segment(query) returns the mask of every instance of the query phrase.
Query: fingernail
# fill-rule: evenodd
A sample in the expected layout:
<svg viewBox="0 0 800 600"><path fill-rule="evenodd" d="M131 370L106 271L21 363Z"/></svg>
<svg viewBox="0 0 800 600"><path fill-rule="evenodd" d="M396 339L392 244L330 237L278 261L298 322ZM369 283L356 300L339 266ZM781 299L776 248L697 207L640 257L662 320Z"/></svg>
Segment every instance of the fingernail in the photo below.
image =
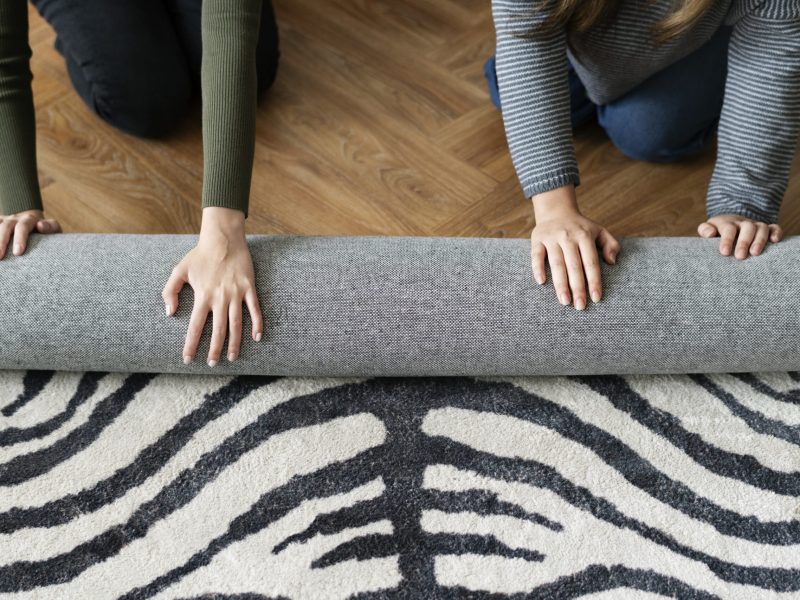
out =
<svg viewBox="0 0 800 600"><path fill-rule="evenodd" d="M214 367L216 366L218 361L214 359L209 359L208 362L208 366L210 367Z"/></svg>
<svg viewBox="0 0 800 600"><path fill-rule="evenodd" d="M582 298L577 298L575 302L575 306L576 310L581 311L585 309L585 300Z"/></svg>
<svg viewBox="0 0 800 600"><path fill-rule="evenodd" d="M184 364L188 364L192 362L193 358L192 356L186 355L183 358L183 360Z"/></svg>
<svg viewBox="0 0 800 600"><path fill-rule="evenodd" d="M262 333L261 332L257 332L255 336L255 341L261 341L262 337Z"/></svg>
<svg viewBox="0 0 800 600"><path fill-rule="evenodd" d="M560 303L565 306L569 304L569 303L568 299L566 295L563 294L559 296Z"/></svg>
<svg viewBox="0 0 800 600"><path fill-rule="evenodd" d="M234 362L236 360L237 356L233 353L229 353L228 355L228 359L230 362Z"/></svg>
<svg viewBox="0 0 800 600"><path fill-rule="evenodd" d="M591 298L594 303L596 303L600 301L601 296L600 294L597 290L593 290L591 293Z"/></svg>
<svg viewBox="0 0 800 600"><path fill-rule="evenodd" d="M535 279L537 284L542 285L543 285L544 281L540 276L536 276L536 278Z"/></svg>
<svg viewBox="0 0 800 600"><path fill-rule="evenodd" d="M22 249L21 245L17 244L14 244L13 247L13 254L18 256L21 253Z"/></svg>
<svg viewBox="0 0 800 600"><path fill-rule="evenodd" d="M172 308L170 304L167 304L165 307L165 311L167 316L171 315L172 311Z"/></svg>

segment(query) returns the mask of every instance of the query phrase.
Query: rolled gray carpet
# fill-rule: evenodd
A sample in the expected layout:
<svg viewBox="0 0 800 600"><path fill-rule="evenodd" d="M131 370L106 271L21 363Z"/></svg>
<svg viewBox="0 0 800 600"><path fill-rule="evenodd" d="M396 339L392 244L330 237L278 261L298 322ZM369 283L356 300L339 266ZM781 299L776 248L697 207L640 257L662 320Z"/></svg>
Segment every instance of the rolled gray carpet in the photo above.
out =
<svg viewBox="0 0 800 600"><path fill-rule="evenodd" d="M0 260L0 368L329 376L547 375L783 371L800 370L800 238L790 238L743 262L718 255L717 241L692 238L625 239L617 266L604 267L604 300L582 312L558 305L552 287L532 283L528 240L506 239L253 236L249 238L265 320L265 338L257 344L244 335L241 358L233 363L223 361L212 370L204 364L211 329L208 322L196 362L185 367L180 356L192 306L191 288L185 287L176 317L165 317L160 293L171 269L196 242L195 236L81 235L34 236L26 256Z"/></svg>

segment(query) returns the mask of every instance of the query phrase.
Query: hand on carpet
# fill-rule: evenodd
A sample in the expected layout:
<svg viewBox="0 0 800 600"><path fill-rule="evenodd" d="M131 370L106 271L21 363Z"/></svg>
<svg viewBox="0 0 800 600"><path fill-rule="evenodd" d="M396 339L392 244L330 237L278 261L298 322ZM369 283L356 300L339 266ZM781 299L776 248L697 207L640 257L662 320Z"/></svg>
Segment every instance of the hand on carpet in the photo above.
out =
<svg viewBox="0 0 800 600"><path fill-rule="evenodd" d="M252 319L252 336L255 341L260 341L263 329L263 320L256 291L253 262L244 234L244 214L239 210L217 207L206 207L203 212L203 220L198 243L174 269L162 293L167 315L174 315L177 309L179 293L185 283L190 285L194 292L194 304L183 351L184 363L189 363L194 359L202 332L210 311L213 316L212 336L208 356L208 364L213 367L219 362L226 334L228 338L228 360L233 361L239 357L242 332L242 304L246 304Z"/></svg>
<svg viewBox="0 0 800 600"><path fill-rule="evenodd" d="M769 241L777 244L783 237L783 232L780 226L757 221L734 214L723 214L712 217L698 226L698 234L705 238L720 237L719 252L725 256L730 256L732 252L737 260L743 260L750 256L757 256L762 252Z"/></svg>
<svg viewBox="0 0 800 600"><path fill-rule="evenodd" d="M598 247L602 250L603 257L608 264L614 264L620 248L618 241L603 227L581 215L577 207L574 186L570 185L534 196L533 201L536 219L536 224L531 236L531 251L533 275L538 284L546 283L545 261L549 261L553 282L559 301L563 305L573 304L577 310L585 309L587 302L587 284L592 302L599 302L602 297L602 286Z"/></svg>
<svg viewBox="0 0 800 600"><path fill-rule="evenodd" d="M44 234L62 233L61 227L55 219L45 219L43 211L37 210L29 210L12 215L0 216L0 261L5 257L9 244L12 243L12 251L15 256L21 256L27 248L29 236L34 232Z"/></svg>

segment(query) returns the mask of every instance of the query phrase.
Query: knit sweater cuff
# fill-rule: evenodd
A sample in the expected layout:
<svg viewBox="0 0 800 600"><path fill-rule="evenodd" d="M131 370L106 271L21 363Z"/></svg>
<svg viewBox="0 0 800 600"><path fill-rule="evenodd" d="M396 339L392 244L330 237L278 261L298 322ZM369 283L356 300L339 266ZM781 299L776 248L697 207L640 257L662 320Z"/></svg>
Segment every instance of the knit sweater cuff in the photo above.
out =
<svg viewBox="0 0 800 600"><path fill-rule="evenodd" d="M707 217L710 218L724 214L734 214L756 221L770 224L774 224L778 222L778 210L774 209L770 210L743 202L730 201L722 203L718 201L709 200L707 207Z"/></svg>
<svg viewBox="0 0 800 600"><path fill-rule="evenodd" d="M573 167L567 167L550 172L538 175L535 179L531 179L527 181L521 181L521 186L526 197L529 198L535 195L572 184L577 187L580 183L580 179L578 169Z"/></svg>

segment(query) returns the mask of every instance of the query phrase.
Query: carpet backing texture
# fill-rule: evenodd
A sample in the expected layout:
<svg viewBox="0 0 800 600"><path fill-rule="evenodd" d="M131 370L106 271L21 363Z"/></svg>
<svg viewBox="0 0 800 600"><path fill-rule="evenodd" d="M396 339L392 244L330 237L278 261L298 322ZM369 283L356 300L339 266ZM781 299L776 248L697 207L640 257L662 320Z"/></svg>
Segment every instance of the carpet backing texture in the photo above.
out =
<svg viewBox="0 0 800 600"><path fill-rule="evenodd" d="M528 241L507 239L279 237L249 238L266 324L265 339L259 343L245 341L239 362L219 364L215 373L308 376L495 376L778 371L800 370L800 237L769 246L763 255L742 262L718 255L717 241L692 238L625 239L618 266L604 267L605 300L582 313L557 304L552 287L532 283ZM0 369L46 369L85 371L208 373L202 359L189 366L182 365L181 351L192 305L191 288L185 288L177 317L165 317L160 293L172 268L196 242L196 236L82 235L35 236L26 255L0 261ZM210 321L198 357L208 345Z"/></svg>
<svg viewBox="0 0 800 600"><path fill-rule="evenodd" d="M586 376L571 378L481 378L317 379L0 371L0 598L53 600L123 598L195 599L360 598L448 599L569 598L800 598L800 376L796 373L660 376Z"/></svg>

